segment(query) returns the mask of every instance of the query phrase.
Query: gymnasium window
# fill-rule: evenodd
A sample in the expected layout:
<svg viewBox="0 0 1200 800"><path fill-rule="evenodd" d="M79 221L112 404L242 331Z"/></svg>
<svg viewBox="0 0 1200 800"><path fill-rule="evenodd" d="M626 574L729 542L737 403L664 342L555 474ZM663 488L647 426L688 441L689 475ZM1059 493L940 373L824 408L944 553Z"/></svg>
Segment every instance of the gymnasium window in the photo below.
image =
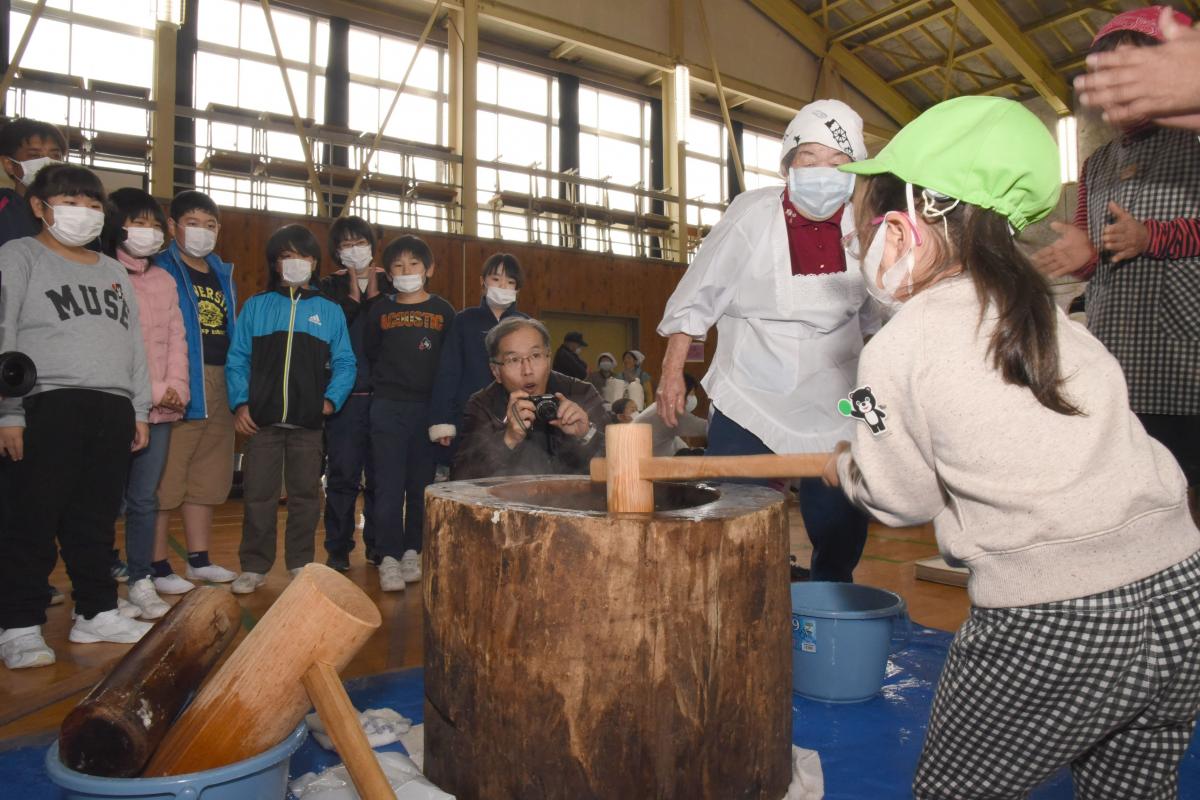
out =
<svg viewBox="0 0 1200 800"><path fill-rule="evenodd" d="M742 137L742 158L746 189L750 190L768 186L782 186L784 182L779 173L780 142L781 134L760 134L743 128Z"/></svg>
<svg viewBox="0 0 1200 800"><path fill-rule="evenodd" d="M240 177L231 172L208 171L201 179L218 204L304 214L314 211L306 201L304 154L300 138L293 132L292 113L261 4L256 0L203 0L198 7L198 48L195 70L195 108L205 110L210 104L243 110L245 121L196 121L197 163L203 164L211 152L254 154L260 174ZM323 121L325 68L327 60L329 28L326 20L272 6L272 17L300 115L318 124Z"/></svg>
<svg viewBox="0 0 1200 800"><path fill-rule="evenodd" d="M727 157L726 133L722 122L692 115L689 119L687 132L685 189L688 201L687 220L689 225L698 227L715 224L721 216L723 203L727 202L728 194L726 165Z"/></svg>
<svg viewBox="0 0 1200 800"><path fill-rule="evenodd" d="M5 113L14 116L26 116L51 122L66 129L78 161L81 143L85 143L86 162L95 167L131 170L131 161L141 160L135 168L145 170L144 152L118 157L90 149L98 131L149 137L148 97L154 74L154 32L156 21L155 0L51 0L37 23L19 68L49 74L20 80L6 94ZM35 3L25 0L12 0L9 18L9 56L11 60L24 33ZM85 93L100 87L93 82L108 82L107 92L112 101L94 100ZM55 76L71 76L65 84ZM48 91L38 90L37 84L43 85Z"/></svg>
<svg viewBox="0 0 1200 800"><path fill-rule="evenodd" d="M644 100L581 84L579 91L579 169L581 177L607 180L610 184L607 190L597 187L583 186L578 199L584 203L606 205L612 209L633 210L643 213L650 211L647 200L638 208L638 200L632 192L621 191L621 187L651 187L650 160L651 118L650 104ZM615 228L608 232L612 252L623 255L645 255L636 237L627 229ZM600 230L596 226L586 225L584 243L586 249L605 249Z"/></svg>
<svg viewBox="0 0 1200 800"><path fill-rule="evenodd" d="M522 213L515 213L492 203L500 190L540 196L558 195L558 181L528 174L528 169L557 171L559 142L558 117L558 81L550 75L518 68L481 58L478 63L477 80L478 109L477 114L477 202L481 207L478 224L480 237L525 241L534 240L547 241L556 236L552 222L546 219L533 220ZM506 170L505 164L523 168L519 171Z"/></svg>
<svg viewBox="0 0 1200 800"><path fill-rule="evenodd" d="M348 126L361 133L362 148L350 156L350 167L359 167L362 153L368 148L382 125L416 47L417 40L398 37L359 27L350 27L348 43L350 81ZM422 48L384 131L384 136L414 144L447 148L449 121L448 90L449 57L445 49L427 42ZM382 224L446 231L448 226L446 209L440 205L405 201L396 193L373 191L366 197L360 197L358 212ZM370 173L444 184L452 182L449 163L446 159L394 152L375 152L370 161Z"/></svg>

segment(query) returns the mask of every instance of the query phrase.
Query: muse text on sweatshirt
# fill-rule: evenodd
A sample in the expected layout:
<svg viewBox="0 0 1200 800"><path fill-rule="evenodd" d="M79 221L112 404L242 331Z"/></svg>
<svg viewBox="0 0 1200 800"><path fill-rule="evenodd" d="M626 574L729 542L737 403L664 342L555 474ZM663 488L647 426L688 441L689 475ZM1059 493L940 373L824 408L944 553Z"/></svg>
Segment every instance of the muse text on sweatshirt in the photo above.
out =
<svg viewBox="0 0 1200 800"><path fill-rule="evenodd" d="M0 247L0 352L21 351L33 359L38 375L33 393L69 388L89 389L130 398L138 422L146 422L152 397L135 295L123 265L100 253L96 264L79 264L57 255L35 238L15 239ZM0 426L24 426L24 412L20 398L0 400Z"/></svg>
<svg viewBox="0 0 1200 800"><path fill-rule="evenodd" d="M1127 387L1118 361L1083 327L1057 311L1056 339L1065 397L1084 412L1081 416L1062 415L1041 405L1027 388L1005 383L987 353L996 315L980 316L980 304L970 278L960 276L943 281L915 296L864 348L851 401L858 419L851 449L838 459L839 479L848 496L888 526L904 526L933 521L940 551L949 563L970 568L968 591L975 606L1012 607L1077 598L1117 588L1170 567L1200 549L1200 536L1188 513L1186 480L1170 451L1147 435L1130 408Z"/></svg>

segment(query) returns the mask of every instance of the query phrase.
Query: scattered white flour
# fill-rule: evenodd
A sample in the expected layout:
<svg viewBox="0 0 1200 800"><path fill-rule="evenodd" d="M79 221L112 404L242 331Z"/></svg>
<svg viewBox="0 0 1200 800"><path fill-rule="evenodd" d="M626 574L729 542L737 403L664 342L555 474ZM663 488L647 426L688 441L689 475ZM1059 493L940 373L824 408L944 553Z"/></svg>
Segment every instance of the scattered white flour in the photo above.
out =
<svg viewBox="0 0 1200 800"><path fill-rule="evenodd" d="M137 714L144 727L148 730L151 726L153 722L153 711L146 698L141 698Z"/></svg>

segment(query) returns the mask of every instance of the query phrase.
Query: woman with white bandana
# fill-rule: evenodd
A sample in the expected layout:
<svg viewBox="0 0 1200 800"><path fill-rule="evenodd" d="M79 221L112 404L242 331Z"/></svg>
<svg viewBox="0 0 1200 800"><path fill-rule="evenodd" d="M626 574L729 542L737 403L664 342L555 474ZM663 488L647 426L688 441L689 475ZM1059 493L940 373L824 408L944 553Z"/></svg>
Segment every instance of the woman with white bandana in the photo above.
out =
<svg viewBox="0 0 1200 800"><path fill-rule="evenodd" d="M669 339L657 400L658 412L673 427L686 402L683 366L690 341L704 338L714 324L720 334L715 357L702 383L712 403L707 455L825 452L850 433L850 421L837 413L838 400L850 392L864 338L879 327L854 254L854 216L850 201L854 179L835 167L866 158L862 118L848 106L837 100L820 100L803 107L786 129L781 148L781 173L787 180L787 188L767 187L739 194L714 227L667 304L658 332ZM817 479L800 480L801 512L813 547L812 580L850 581L866 539L867 517Z"/></svg>

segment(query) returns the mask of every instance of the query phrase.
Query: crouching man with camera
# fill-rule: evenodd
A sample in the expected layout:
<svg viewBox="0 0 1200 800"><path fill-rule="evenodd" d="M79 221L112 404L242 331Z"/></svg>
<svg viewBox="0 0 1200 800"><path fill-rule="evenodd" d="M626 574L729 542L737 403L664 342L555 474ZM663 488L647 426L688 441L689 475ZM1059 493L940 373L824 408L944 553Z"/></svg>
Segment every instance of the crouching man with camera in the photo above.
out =
<svg viewBox="0 0 1200 800"><path fill-rule="evenodd" d="M551 338L545 326L535 319L509 318L492 328L485 340L495 382L471 396L465 411L461 443L451 471L451 480L530 474L587 474L590 459L603 453L606 416L601 398L591 384L551 371Z"/></svg>

